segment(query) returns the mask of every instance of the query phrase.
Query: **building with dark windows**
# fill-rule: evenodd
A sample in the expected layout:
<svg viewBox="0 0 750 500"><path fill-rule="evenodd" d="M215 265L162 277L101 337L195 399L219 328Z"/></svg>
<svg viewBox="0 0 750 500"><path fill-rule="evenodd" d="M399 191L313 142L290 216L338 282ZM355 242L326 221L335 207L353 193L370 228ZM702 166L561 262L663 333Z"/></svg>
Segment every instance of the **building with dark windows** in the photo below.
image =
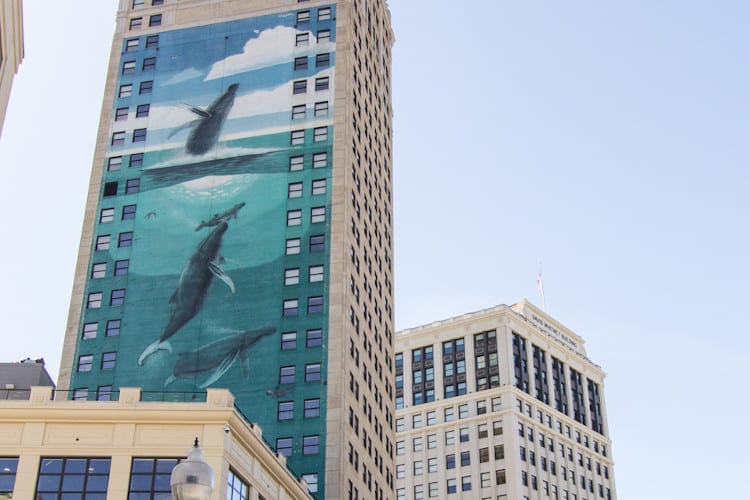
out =
<svg viewBox="0 0 750 500"><path fill-rule="evenodd" d="M583 339L525 300L511 306L503 305L399 332L396 336L395 388L396 410L396 500L443 498L456 493L458 498L496 500L525 500L536 499L575 500L616 499L611 450L603 395L604 371L587 357Z"/></svg>
<svg viewBox="0 0 750 500"><path fill-rule="evenodd" d="M0 0L0 136L2 132L3 124L13 80L24 55L22 0Z"/></svg>
<svg viewBox="0 0 750 500"><path fill-rule="evenodd" d="M22 361L11 363L0 363L0 399L28 399L28 393L32 386L46 386L54 388L55 384L45 367L44 359L34 359L28 358Z"/></svg>
<svg viewBox="0 0 750 500"><path fill-rule="evenodd" d="M199 392L215 388L231 389L240 411L263 428L264 436L306 478L317 498L393 498L393 278L390 62L393 37L386 0L120 0L58 384L76 400L116 400L122 386L140 386L145 391Z"/></svg>
<svg viewBox="0 0 750 500"><path fill-rule="evenodd" d="M198 437L205 459L215 473L214 499L301 500L312 498L307 489L315 489L314 476L298 476L287 468L285 456L276 454L265 441L261 427L248 423L234 406L234 398L228 390L212 388L201 394L183 393L178 403L176 394L170 394L171 402L162 401L168 393L144 393L136 388L121 388L116 401L73 401L59 396L52 401L52 387L34 386L23 401L0 401L0 498L35 499L85 498L91 500L124 500L173 498L170 492L170 473Z"/></svg>

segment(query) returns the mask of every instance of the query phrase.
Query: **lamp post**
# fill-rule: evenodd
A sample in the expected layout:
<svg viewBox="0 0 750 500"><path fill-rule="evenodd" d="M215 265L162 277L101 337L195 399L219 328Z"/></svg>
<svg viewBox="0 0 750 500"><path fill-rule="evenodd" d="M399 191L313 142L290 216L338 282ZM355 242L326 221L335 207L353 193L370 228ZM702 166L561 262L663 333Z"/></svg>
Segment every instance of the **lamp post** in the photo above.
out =
<svg viewBox="0 0 750 500"><path fill-rule="evenodd" d="M194 445L188 452L187 459L180 462L172 471L170 483L172 492L173 500L209 500L214 486L214 473L210 466L203 459L203 452L198 443L198 438L196 437Z"/></svg>

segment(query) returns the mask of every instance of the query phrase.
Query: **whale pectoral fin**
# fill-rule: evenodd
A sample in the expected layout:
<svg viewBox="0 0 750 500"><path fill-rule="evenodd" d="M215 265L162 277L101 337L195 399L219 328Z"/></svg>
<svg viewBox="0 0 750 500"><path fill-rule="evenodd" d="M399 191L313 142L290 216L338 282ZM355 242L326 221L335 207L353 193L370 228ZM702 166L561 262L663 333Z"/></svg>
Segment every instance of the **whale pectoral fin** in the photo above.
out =
<svg viewBox="0 0 750 500"><path fill-rule="evenodd" d="M232 293L235 293L235 286L232 280L226 273L217 263L213 262L209 262L208 266L213 275L224 282L230 289Z"/></svg>
<svg viewBox="0 0 750 500"><path fill-rule="evenodd" d="M172 349L170 343L166 341L157 340L148 346L138 358L138 365L143 365L143 363L147 357L160 350L166 350L171 353Z"/></svg>
<svg viewBox="0 0 750 500"><path fill-rule="evenodd" d="M172 130L168 136L168 139L170 139L177 134L183 130L193 127L196 122L196 120L195 120L188 122Z"/></svg>
<svg viewBox="0 0 750 500"><path fill-rule="evenodd" d="M212 116L211 113L207 112L207 111L195 106L192 106L188 108L188 109L195 114L203 118L208 118Z"/></svg>
<svg viewBox="0 0 750 500"><path fill-rule="evenodd" d="M207 387L215 382L221 378L232 365L238 357L238 353L235 351L229 354L224 358L216 369L207 380L198 387L202 389Z"/></svg>

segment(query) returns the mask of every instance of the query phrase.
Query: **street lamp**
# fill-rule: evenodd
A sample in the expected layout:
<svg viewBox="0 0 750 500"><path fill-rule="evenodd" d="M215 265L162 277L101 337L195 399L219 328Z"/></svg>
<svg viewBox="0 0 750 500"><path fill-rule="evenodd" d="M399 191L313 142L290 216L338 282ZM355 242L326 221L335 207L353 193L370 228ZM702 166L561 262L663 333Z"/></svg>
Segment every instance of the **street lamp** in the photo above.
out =
<svg viewBox="0 0 750 500"><path fill-rule="evenodd" d="M173 500L209 500L214 486L214 473L210 466L203 459L203 452L198 443L198 438L196 437L194 445L188 452L187 459L182 461L173 469L170 482L173 498Z"/></svg>

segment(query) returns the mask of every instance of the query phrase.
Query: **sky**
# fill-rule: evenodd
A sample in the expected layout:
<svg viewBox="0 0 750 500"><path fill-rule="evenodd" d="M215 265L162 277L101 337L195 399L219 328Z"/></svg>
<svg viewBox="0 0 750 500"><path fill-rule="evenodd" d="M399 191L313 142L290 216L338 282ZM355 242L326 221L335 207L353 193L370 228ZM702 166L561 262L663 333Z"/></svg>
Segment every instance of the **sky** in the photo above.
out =
<svg viewBox="0 0 750 500"><path fill-rule="evenodd" d="M618 498L639 500L736 498L750 463L746 428L749 351L747 336L749 232L750 100L750 3L744 1L650 0L561 2L478 0L469 4L442 0L390 0L395 39L393 66L396 324L401 329L525 298L541 306L536 277L542 268L547 312L585 339L588 356L606 371L605 396ZM6 234L0 245L0 311L6 325L0 339L2 362L43 356L53 377L57 377L117 4L115 0L25 0L26 57L16 78L0 142L0 206Z"/></svg>

